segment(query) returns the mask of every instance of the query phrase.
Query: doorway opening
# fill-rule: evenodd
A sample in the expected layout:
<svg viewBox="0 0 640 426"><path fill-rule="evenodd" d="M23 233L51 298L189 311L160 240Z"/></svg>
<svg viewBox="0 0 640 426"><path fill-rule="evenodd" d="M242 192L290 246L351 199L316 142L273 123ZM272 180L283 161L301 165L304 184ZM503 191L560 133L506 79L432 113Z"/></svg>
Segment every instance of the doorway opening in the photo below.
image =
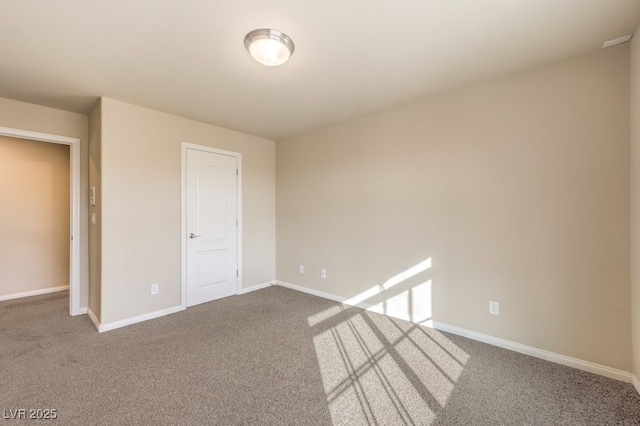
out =
<svg viewBox="0 0 640 426"><path fill-rule="evenodd" d="M0 136L66 145L69 146L69 234L69 309L70 315L78 315L84 313L80 306L80 242L81 238L80 225L80 140L76 138L4 127L0 127Z"/></svg>

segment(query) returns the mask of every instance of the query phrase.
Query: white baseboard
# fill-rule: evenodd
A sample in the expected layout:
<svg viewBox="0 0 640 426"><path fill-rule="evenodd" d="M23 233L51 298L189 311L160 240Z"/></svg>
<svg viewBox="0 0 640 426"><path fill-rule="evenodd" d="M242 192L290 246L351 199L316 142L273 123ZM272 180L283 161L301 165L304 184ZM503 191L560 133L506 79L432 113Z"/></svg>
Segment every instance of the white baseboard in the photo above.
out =
<svg viewBox="0 0 640 426"><path fill-rule="evenodd" d="M238 292L238 295L240 295L248 293L265 288L269 287L270 286L275 285L275 279L274 281L270 281L265 283L254 285L249 287L243 288Z"/></svg>
<svg viewBox="0 0 640 426"><path fill-rule="evenodd" d="M632 383L632 373L624 371L544 350L469 330L429 320L421 321L410 318L406 313L392 312L386 312L386 315L417 323L441 331L447 332L507 349L553 362L625 382ZM282 281L277 281L277 285L342 303L348 299L346 298ZM361 303L355 306L368 310L377 311L376 309L372 309L372 305ZM640 383L633 375L633 383L640 394Z"/></svg>
<svg viewBox="0 0 640 426"><path fill-rule="evenodd" d="M184 310L183 306L178 305L173 307L157 311L152 312L134 317L109 323L103 324L98 323L97 326L98 330L100 333L112 330L134 324L153 319L178 312ZM94 320L95 316L92 320L95 324L98 320Z"/></svg>
<svg viewBox="0 0 640 426"><path fill-rule="evenodd" d="M320 297L342 303L347 299L345 298L328 293L316 290L286 282L278 280L277 279L276 284L283 287ZM372 305L360 304L356 306L366 309Z"/></svg>
<svg viewBox="0 0 640 426"><path fill-rule="evenodd" d="M423 325L433 328L431 319L426 320L414 317L408 314L402 312L391 310L387 310L386 312L382 312L377 306L365 303L352 304L346 303L347 299L343 297L338 296L328 293L300 286L290 283L282 281L276 281L277 285L316 296L357 307L367 310L387 315L396 318L401 319Z"/></svg>
<svg viewBox="0 0 640 426"><path fill-rule="evenodd" d="M78 310L78 315L87 314L88 312L88 307L82 307L84 308L80 308L79 312Z"/></svg>
<svg viewBox="0 0 640 426"><path fill-rule="evenodd" d="M90 309L88 311L89 316L100 333L112 330L126 326L153 319L181 311L185 309L182 305L162 310L149 313L126 319L105 324L101 324ZM268 282L241 289L242 290L237 294L244 294L264 288L275 284L275 282Z"/></svg>
<svg viewBox="0 0 640 426"><path fill-rule="evenodd" d="M98 331L100 330L100 324L97 318L93 312L89 307L87 313L90 319L91 320Z"/></svg>
<svg viewBox="0 0 640 426"><path fill-rule="evenodd" d="M634 386L637 392L640 394L640 382L635 374L632 374L632 383Z"/></svg>
<svg viewBox="0 0 640 426"><path fill-rule="evenodd" d="M69 290L69 285L63 286L53 287L42 289L24 292L10 294L8 295L0 296L0 301L4 301L9 300L21 298L45 294L57 292Z"/></svg>
<svg viewBox="0 0 640 426"><path fill-rule="evenodd" d="M631 373L606 366L537 348L480 333L434 321L433 328L493 345L556 363L629 383L631 382Z"/></svg>

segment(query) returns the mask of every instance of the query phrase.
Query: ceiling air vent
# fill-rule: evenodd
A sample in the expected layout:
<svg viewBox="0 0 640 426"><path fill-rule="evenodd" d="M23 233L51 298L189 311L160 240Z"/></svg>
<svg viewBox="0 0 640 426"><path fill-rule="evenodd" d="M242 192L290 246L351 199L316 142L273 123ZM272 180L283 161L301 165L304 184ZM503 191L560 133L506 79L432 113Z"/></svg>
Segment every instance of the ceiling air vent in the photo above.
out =
<svg viewBox="0 0 640 426"><path fill-rule="evenodd" d="M620 44L627 42L630 40L633 34L631 34L611 40L607 41L604 43L603 48L607 48Z"/></svg>

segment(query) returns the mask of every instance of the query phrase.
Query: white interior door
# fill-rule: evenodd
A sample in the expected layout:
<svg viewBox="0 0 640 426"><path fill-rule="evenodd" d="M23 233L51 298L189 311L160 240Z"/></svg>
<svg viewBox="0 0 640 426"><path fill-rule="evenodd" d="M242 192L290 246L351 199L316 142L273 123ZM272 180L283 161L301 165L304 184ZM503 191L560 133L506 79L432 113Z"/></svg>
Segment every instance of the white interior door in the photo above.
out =
<svg viewBox="0 0 640 426"><path fill-rule="evenodd" d="M238 175L237 157L192 149L186 149L186 236L186 254L187 306L191 306L236 294L238 286L238 201L237 197Z"/></svg>

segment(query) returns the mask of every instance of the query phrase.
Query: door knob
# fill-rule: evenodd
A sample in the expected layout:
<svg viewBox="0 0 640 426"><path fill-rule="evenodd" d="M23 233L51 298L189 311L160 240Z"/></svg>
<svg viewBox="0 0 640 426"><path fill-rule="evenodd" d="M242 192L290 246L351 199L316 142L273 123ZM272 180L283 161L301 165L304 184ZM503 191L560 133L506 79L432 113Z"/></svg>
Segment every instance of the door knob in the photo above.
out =
<svg viewBox="0 0 640 426"><path fill-rule="evenodd" d="M193 239L194 238L200 237L202 235L195 235L194 233L190 233L189 236L189 238Z"/></svg>

